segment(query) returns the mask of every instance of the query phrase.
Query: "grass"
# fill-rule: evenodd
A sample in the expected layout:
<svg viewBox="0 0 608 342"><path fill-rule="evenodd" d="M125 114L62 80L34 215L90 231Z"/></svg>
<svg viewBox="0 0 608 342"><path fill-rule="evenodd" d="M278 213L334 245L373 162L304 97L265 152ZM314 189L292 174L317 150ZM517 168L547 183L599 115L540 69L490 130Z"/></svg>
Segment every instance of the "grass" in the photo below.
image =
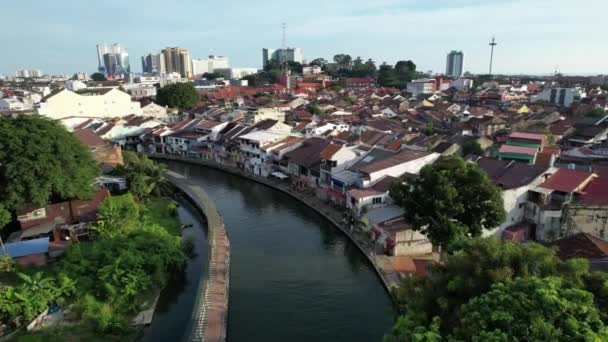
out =
<svg viewBox="0 0 608 342"><path fill-rule="evenodd" d="M130 333L126 335L112 335L106 334L102 335L95 331L94 327L84 323L75 325L51 327L27 333L16 337L14 341L23 342L45 342L49 341L76 342L82 341L95 342L132 341L137 339L137 335L141 333L140 329L135 329Z"/></svg>
<svg viewBox="0 0 608 342"><path fill-rule="evenodd" d="M143 206L143 218L144 224L158 224L164 228L172 235L177 236L181 236L181 226L177 212L177 206L176 202L168 198L162 197L155 197L148 200Z"/></svg>

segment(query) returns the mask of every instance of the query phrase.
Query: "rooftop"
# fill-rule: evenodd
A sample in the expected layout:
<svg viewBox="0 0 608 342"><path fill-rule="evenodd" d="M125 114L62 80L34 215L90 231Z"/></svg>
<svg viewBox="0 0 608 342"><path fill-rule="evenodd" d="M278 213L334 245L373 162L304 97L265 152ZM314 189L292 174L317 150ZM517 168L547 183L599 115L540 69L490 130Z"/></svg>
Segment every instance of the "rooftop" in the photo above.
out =
<svg viewBox="0 0 608 342"><path fill-rule="evenodd" d="M558 171L551 176L544 182L539 185L539 187L562 192L569 193L582 190L582 188L596 176L594 173L589 172L565 169L558 169Z"/></svg>

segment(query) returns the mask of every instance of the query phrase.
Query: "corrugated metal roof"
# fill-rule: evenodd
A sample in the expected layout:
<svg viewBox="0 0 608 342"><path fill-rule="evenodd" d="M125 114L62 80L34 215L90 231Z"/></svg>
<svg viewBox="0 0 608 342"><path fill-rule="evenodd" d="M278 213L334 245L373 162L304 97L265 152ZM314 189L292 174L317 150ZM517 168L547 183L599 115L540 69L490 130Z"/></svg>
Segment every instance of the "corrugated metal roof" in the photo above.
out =
<svg viewBox="0 0 608 342"><path fill-rule="evenodd" d="M4 245L7 253L10 257L15 258L35 254L48 253L49 240L46 236L45 238L41 238L30 240L21 241L12 243L7 243ZM0 256L4 255L4 251L0 250Z"/></svg>

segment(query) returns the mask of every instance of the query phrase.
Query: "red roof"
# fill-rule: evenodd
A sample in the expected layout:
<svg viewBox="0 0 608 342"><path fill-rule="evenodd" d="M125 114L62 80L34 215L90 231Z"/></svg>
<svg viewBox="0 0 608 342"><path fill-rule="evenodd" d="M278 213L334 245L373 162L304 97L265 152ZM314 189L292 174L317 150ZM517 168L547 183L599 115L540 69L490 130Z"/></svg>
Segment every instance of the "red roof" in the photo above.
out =
<svg viewBox="0 0 608 342"><path fill-rule="evenodd" d="M320 157L324 160L331 160L334 154L338 152L342 147L342 145L339 145L334 143L330 143L322 152L321 150Z"/></svg>
<svg viewBox="0 0 608 342"><path fill-rule="evenodd" d="M518 146L508 145L506 144L501 146L499 153L511 153L527 155L534 155L536 154L538 150L537 148L529 147Z"/></svg>
<svg viewBox="0 0 608 342"><path fill-rule="evenodd" d="M100 146L105 144L104 140L93 132L91 129L78 129L73 132L82 144L92 148L95 147Z"/></svg>
<svg viewBox="0 0 608 342"><path fill-rule="evenodd" d="M558 171L548 178L546 181L539 185L539 187L569 193L573 192L577 190L580 191L582 187L588 182L596 175L590 172L580 171L565 169L558 169Z"/></svg>
<svg viewBox="0 0 608 342"><path fill-rule="evenodd" d="M588 205L604 205L608 204L608 177L596 177L585 187L584 192L578 199L578 202Z"/></svg>
<svg viewBox="0 0 608 342"><path fill-rule="evenodd" d="M510 134L509 138L521 139L538 140L542 141L543 140L545 136L542 134L529 133L521 132L514 132Z"/></svg>
<svg viewBox="0 0 608 342"><path fill-rule="evenodd" d="M365 189L352 189L348 192L353 198L358 199L374 196L380 196L384 194L383 192L377 191L371 188L367 188Z"/></svg>

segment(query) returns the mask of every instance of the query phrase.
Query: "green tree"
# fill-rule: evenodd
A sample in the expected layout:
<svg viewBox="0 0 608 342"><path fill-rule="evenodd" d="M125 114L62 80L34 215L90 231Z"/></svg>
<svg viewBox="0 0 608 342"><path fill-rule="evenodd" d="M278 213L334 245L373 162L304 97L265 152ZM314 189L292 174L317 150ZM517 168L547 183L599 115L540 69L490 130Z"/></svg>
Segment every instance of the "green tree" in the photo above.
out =
<svg viewBox="0 0 608 342"><path fill-rule="evenodd" d="M120 196L112 196L105 199L99 207L98 218L98 222L93 228L100 234L102 238L113 238L121 234L124 234L137 228L140 216L140 209L132 195L130 193Z"/></svg>
<svg viewBox="0 0 608 342"><path fill-rule="evenodd" d="M472 139L465 142L462 146L462 152L463 156L465 156L471 154L478 155L482 155L484 151L483 150L481 146L477 141Z"/></svg>
<svg viewBox="0 0 608 342"><path fill-rule="evenodd" d="M165 106L182 109L189 109L195 106L199 100L199 96L191 81L186 83L179 83L166 85L158 90L156 98L159 104Z"/></svg>
<svg viewBox="0 0 608 342"><path fill-rule="evenodd" d="M346 54L336 54L333 58L334 62L341 68L347 69L351 67L352 63L352 58L350 55Z"/></svg>
<svg viewBox="0 0 608 342"><path fill-rule="evenodd" d="M317 58L313 60L308 64L312 66L316 66L325 67L326 63L327 65L327 60L326 60L323 58Z"/></svg>
<svg viewBox="0 0 608 342"><path fill-rule="evenodd" d="M218 78L222 78L223 76L217 73L213 72L211 73L207 72L202 74L202 77L208 80L214 80Z"/></svg>
<svg viewBox="0 0 608 342"><path fill-rule="evenodd" d="M457 340L494 341L608 341L608 330L599 317L599 313L593 304L593 295L585 290L567 288L559 277L542 279L520 278L510 282L494 284L489 292L473 299L462 308L459 324L454 330L453 338Z"/></svg>
<svg viewBox="0 0 608 342"><path fill-rule="evenodd" d="M58 122L36 115L30 116L0 117L0 166L0 202L5 210L12 211L27 204L43 205L51 201L89 198L94 194L92 185L100 170L94 160L89 149L81 144L77 138ZM3 218L7 216L4 211Z"/></svg>
<svg viewBox="0 0 608 342"><path fill-rule="evenodd" d="M390 193L395 202L405 209L405 218L412 223L414 229L426 234L435 246L449 247L450 243L467 236L480 236L483 230L494 228L504 221L505 213L500 190L492 185L486 173L475 164L466 162L461 157L447 157L421 169L420 176L408 184L399 184L393 187Z"/></svg>
<svg viewBox="0 0 608 342"><path fill-rule="evenodd" d="M104 74L103 73L95 72L97 73L93 73L90 77L93 81L102 82L100 81L105 81L107 80Z"/></svg>
<svg viewBox="0 0 608 342"><path fill-rule="evenodd" d="M311 114L315 115L319 115L323 114L323 112L318 106L314 105L309 105L307 108L307 109Z"/></svg>
<svg viewBox="0 0 608 342"><path fill-rule="evenodd" d="M587 260L575 259L564 262L557 257L554 250L537 244L524 245L490 238L461 240L457 251L445 257L445 261L430 268L430 275L425 279L417 278L407 279L394 293L403 315L397 320L392 333L392 337L399 337L399 341L408 339L413 331L429 332L436 321L441 322L440 329L442 336L447 336L452 333L454 328L461 324L462 309L470 300L486 293L497 283L506 283L518 278L535 278L560 277L565 287L588 291L594 294L594 303L600 312L606 312L606 300L608 291L607 276L589 274Z"/></svg>
<svg viewBox="0 0 608 342"><path fill-rule="evenodd" d="M166 169L164 165L151 160L145 156L139 157L136 153L126 150L123 154L124 164L116 168L115 174L126 176L127 181L130 191L138 201L146 200L153 195L159 196L167 190L168 184L165 175Z"/></svg>

